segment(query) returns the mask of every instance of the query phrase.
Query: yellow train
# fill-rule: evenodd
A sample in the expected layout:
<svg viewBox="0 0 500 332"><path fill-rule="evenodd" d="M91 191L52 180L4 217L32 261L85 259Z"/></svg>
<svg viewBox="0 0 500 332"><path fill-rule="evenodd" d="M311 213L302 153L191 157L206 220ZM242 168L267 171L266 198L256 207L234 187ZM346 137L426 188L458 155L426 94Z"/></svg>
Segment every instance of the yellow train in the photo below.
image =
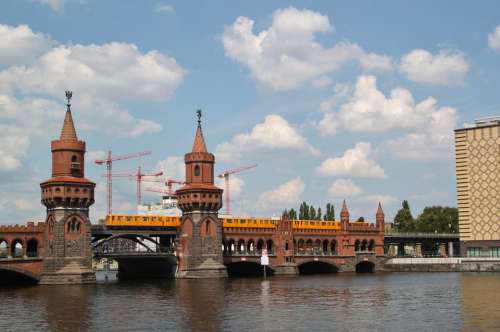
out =
<svg viewBox="0 0 500 332"><path fill-rule="evenodd" d="M181 217L173 216L147 215L129 215L113 214L107 216L105 222L106 226L115 227L180 227L181 221ZM272 229L276 228L278 221L277 219L252 218L245 218L223 217L223 228L263 228ZM301 230L313 229L318 230L341 230L340 222L334 221L308 220L294 220L292 226L294 229Z"/></svg>

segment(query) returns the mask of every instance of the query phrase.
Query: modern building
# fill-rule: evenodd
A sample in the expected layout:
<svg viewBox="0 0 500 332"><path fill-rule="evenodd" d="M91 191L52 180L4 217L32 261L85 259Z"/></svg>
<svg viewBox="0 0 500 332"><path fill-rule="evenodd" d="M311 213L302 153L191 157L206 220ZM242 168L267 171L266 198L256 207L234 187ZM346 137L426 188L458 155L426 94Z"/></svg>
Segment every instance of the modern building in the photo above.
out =
<svg viewBox="0 0 500 332"><path fill-rule="evenodd" d="M478 119L473 127L455 130L455 146L457 193L459 216L459 225L461 254L465 256L487 256L500 257L500 116Z"/></svg>

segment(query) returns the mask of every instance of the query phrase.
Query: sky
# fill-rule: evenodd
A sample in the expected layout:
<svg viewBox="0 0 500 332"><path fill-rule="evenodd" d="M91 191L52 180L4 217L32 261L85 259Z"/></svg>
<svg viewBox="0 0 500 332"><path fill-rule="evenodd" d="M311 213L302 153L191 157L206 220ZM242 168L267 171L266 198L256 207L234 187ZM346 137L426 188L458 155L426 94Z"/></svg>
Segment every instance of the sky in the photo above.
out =
<svg viewBox="0 0 500 332"><path fill-rule="evenodd" d="M415 217L428 205L456 206L453 129L472 125L477 118L500 115L500 3L496 1L419 1L176 1L2 0L0 10L0 224L22 224L29 220L44 221L45 209L40 203L40 183L51 176L50 140L58 138L65 112L65 90L73 90L72 111L79 138L87 142L86 177L96 182L96 202L91 208L92 223L105 216L106 206L105 168L92 162L110 150L116 155L149 150L152 155L114 163L115 172L133 172L139 165L147 172L163 171L168 178L184 179L183 157L192 147L196 125L196 109L203 109L202 124L208 149L216 155L216 173L256 163L258 167L231 176L232 214L244 216L274 216L305 201L324 210L328 201L334 204L337 218L345 198L353 220L361 216L373 222L379 200L390 222L404 199L408 200ZM113 187L113 210L117 213L134 213L136 206L135 181L116 177ZM158 193L143 191L145 203L159 200ZM156 187L159 183L143 183L143 188Z"/></svg>

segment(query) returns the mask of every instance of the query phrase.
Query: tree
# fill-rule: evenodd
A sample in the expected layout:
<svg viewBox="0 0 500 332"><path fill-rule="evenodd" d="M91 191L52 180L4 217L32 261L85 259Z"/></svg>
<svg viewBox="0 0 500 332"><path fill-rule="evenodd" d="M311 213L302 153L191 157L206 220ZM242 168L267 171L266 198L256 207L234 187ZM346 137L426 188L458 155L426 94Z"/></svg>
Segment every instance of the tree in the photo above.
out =
<svg viewBox="0 0 500 332"><path fill-rule="evenodd" d="M416 231L415 222L411 213L410 208L408 201L404 200L402 203L402 208L399 210L394 218L394 227L397 231L402 232L412 232Z"/></svg>
<svg viewBox="0 0 500 332"><path fill-rule="evenodd" d="M334 208L333 204L327 203L326 208L326 212L323 218L326 221L331 221L335 220L334 212Z"/></svg>
<svg viewBox="0 0 500 332"><path fill-rule="evenodd" d="M433 206L431 207L425 207L422 213L418 217L416 223L416 229L418 232L433 233L458 233L458 209L451 207Z"/></svg>
<svg viewBox="0 0 500 332"><path fill-rule="evenodd" d="M289 212L289 218L292 220L296 220L297 218L297 212L292 208Z"/></svg>
<svg viewBox="0 0 500 332"><path fill-rule="evenodd" d="M315 220L316 218L316 209L311 205L309 209L309 219L307 220Z"/></svg>
<svg viewBox="0 0 500 332"><path fill-rule="evenodd" d="M357 221L358 222L365 222L365 220L363 216L362 216L358 218Z"/></svg>
<svg viewBox="0 0 500 332"><path fill-rule="evenodd" d="M316 218L317 220L321 220L322 218L322 211L320 207L318 207Z"/></svg>

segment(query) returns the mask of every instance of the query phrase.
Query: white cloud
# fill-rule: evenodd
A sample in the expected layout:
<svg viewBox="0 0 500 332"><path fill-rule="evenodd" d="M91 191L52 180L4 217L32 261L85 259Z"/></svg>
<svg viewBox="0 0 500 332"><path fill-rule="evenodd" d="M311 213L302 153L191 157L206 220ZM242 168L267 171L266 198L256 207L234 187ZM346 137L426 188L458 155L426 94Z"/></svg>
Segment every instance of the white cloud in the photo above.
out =
<svg viewBox="0 0 500 332"><path fill-rule="evenodd" d="M357 196L363 193L365 191L361 187L357 186L352 180L348 179L338 179L333 182L328 189L328 195L332 198L345 198Z"/></svg>
<svg viewBox="0 0 500 332"><path fill-rule="evenodd" d="M343 155L343 156L335 158L328 158L317 168L317 172L322 175L329 176L346 176L372 178L385 178L385 173L381 166L379 165L372 159L373 151L370 143L358 142L353 149L346 150Z"/></svg>
<svg viewBox="0 0 500 332"><path fill-rule="evenodd" d="M16 27L0 24L0 68L10 66L16 64L25 64L30 63L42 54L51 48L55 43L50 37L41 33L35 33L26 25L20 25Z"/></svg>
<svg viewBox="0 0 500 332"><path fill-rule="evenodd" d="M362 197L361 199L366 202L373 204L378 204L379 202L384 206L392 204L399 201L397 197L390 195L373 194L369 194Z"/></svg>
<svg viewBox="0 0 500 332"><path fill-rule="evenodd" d="M22 25L15 27L0 24L0 67L7 65L0 73L0 171L12 171L21 168L23 158L34 144L48 144L47 132L56 133L49 138L56 138L64 117L63 90L74 89L73 112L78 132L94 132L115 137L136 137L147 134L159 132L162 128L160 124L154 121L137 118L118 104L118 100L164 100L169 98L183 79L184 71L173 58L166 56L155 50L142 54L135 45L115 42L101 45L59 45L49 37L40 33L34 33L28 26Z"/></svg>
<svg viewBox="0 0 500 332"><path fill-rule="evenodd" d="M493 30L493 32L488 35L488 44L490 48L498 52L500 52L500 25Z"/></svg>
<svg viewBox="0 0 500 332"><path fill-rule="evenodd" d="M243 190L245 183L242 179L234 175L230 175L229 184L230 197L232 209L230 210L234 211L234 205L238 202L234 201L239 198ZM216 178L216 186L224 190L223 195L223 203L225 206L226 202L227 191L225 185L225 180L220 178ZM228 207L223 207L224 211Z"/></svg>
<svg viewBox="0 0 500 332"><path fill-rule="evenodd" d="M98 45L61 45L51 49L39 57L31 66L13 66L0 72L0 90L12 92L16 91L21 93L46 94L53 96L58 96L69 87L81 94L86 94L102 98L111 98L116 100L127 99L163 100L170 98L177 87L182 83L185 72L176 62L174 58L166 56L155 50L142 54L134 44L114 42L108 44Z"/></svg>
<svg viewBox="0 0 500 332"><path fill-rule="evenodd" d="M60 12L61 11L65 1L67 0L34 0L37 2L41 4L49 6L50 8L56 12Z"/></svg>
<svg viewBox="0 0 500 332"><path fill-rule="evenodd" d="M157 163L156 168L158 171L162 171L165 178L169 178L174 180L183 181L185 180L185 167L184 158L177 156L168 156L167 158Z"/></svg>
<svg viewBox="0 0 500 332"><path fill-rule="evenodd" d="M451 85L463 83L466 75L469 69L469 65L467 62L463 53L456 51L440 51L438 54L434 55L427 51L422 49L416 49L403 56L401 60L400 69L406 76L410 80L421 83L426 83L440 85Z"/></svg>
<svg viewBox="0 0 500 332"><path fill-rule="evenodd" d="M408 132L399 138L388 141L391 150L399 157L406 159L438 159L449 155L448 150L452 151L453 130L456 125L457 119L456 109L449 107L438 107L437 102L432 96L416 103L410 91L400 87L393 89L387 97L378 89L376 78L372 76L360 76L352 93L346 93L347 89L340 89L333 97L322 103L321 110L325 113L322 119L318 122L317 129L322 135L334 135L342 130L367 133L372 132L383 132L400 130ZM338 112L333 111L336 107L340 108Z"/></svg>
<svg viewBox="0 0 500 332"><path fill-rule="evenodd" d="M390 140L387 143L388 146L396 156L402 159L425 161L443 159L448 159L453 157L453 131L456 126L457 120L456 110L447 106L433 112L426 127L420 131L408 134L396 139Z"/></svg>
<svg viewBox="0 0 500 332"><path fill-rule="evenodd" d="M155 12L162 13L168 13L170 14L175 12L175 8L171 5L162 3L160 3L155 6Z"/></svg>
<svg viewBox="0 0 500 332"><path fill-rule="evenodd" d="M288 206L297 204L300 200L305 188L305 184L300 177L297 177L281 185L277 188L273 190L262 193L258 199L257 206L265 209L271 207L275 209L283 209Z"/></svg>
<svg viewBox="0 0 500 332"><path fill-rule="evenodd" d="M219 144L216 148L217 159L223 161L229 161L241 158L244 153L253 151L272 150L286 150L305 151L314 155L318 155L321 153L309 144L305 138L298 133L296 129L289 124L285 119L277 114L267 115L263 123L258 124L253 127L250 133L241 133L234 136L230 141Z"/></svg>
<svg viewBox="0 0 500 332"><path fill-rule="evenodd" d="M392 66L392 62L389 57L372 53L366 53L359 45L348 42L340 42L327 49L316 40L316 34L334 31L327 16L310 10L299 10L293 7L284 9L279 9L274 12L271 26L257 34L253 33L254 21L246 17L238 17L232 25L225 28L222 39L225 50L227 56L247 67L256 81L275 90L287 90L297 88L307 83L321 87L331 82L327 76L348 62L355 60L366 70L389 70Z"/></svg>

